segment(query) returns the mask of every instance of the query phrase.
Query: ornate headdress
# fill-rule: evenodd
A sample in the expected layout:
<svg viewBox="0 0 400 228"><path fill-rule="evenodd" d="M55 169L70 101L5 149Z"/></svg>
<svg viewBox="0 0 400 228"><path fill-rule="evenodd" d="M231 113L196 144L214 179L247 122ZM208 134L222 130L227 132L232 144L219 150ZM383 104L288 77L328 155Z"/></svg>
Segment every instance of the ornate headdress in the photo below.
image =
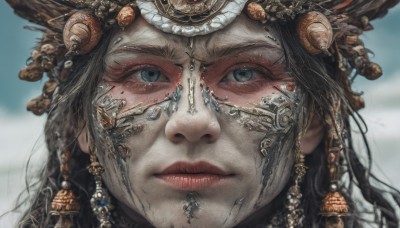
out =
<svg viewBox="0 0 400 228"><path fill-rule="evenodd" d="M44 85L43 93L28 103L28 110L38 115L48 112L52 102L52 95L58 86L74 67L74 57L87 54L96 47L106 31L114 27L125 28L140 15L148 22L164 32L190 37L212 33L227 26L243 11L248 17L261 23L284 23L288 21L295 21L299 41L311 55L323 55L331 58L333 63L346 77L341 84L352 110L363 108L364 104L360 94L352 91L350 73L362 75L371 81L383 75L379 65L370 61L368 56L369 52L360 37L363 32L373 29L370 21L385 15L390 8L397 4L400 0L237 0L72 0L7 0L18 15L43 27L43 37L29 58L28 65L18 73L20 79L30 81L41 80L45 73L50 79ZM342 126L340 115L340 101L333 96L331 107L325 121L328 129L326 147L326 154L331 184L330 191L325 197L321 206L321 214L336 218L330 221L337 227L341 222L339 217L348 213L348 207L344 198L338 191L338 169L337 165L340 153L343 149ZM67 210L60 200L54 203L54 214L61 215L69 210L75 213L78 209L75 204ZM57 199L72 198L68 183L63 183L63 192ZM296 167L296 181L301 181L305 168L301 165ZM67 162L64 158L61 169L66 182L68 178ZM297 195L298 188L291 188L292 194ZM65 158L70 152L60 152ZM300 163L305 159L299 158Z"/></svg>

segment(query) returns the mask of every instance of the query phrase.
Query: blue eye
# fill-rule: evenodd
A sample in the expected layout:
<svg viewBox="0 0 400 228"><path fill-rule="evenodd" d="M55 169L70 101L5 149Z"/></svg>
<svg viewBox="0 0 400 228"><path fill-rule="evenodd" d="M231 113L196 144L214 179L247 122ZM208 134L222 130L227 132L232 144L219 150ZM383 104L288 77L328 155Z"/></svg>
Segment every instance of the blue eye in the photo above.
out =
<svg viewBox="0 0 400 228"><path fill-rule="evenodd" d="M160 78L161 72L157 70L153 70L149 69L150 70L141 70L140 73L141 79L146 82L155 82L159 80Z"/></svg>
<svg viewBox="0 0 400 228"><path fill-rule="evenodd" d="M233 76L236 81L241 82L245 82L251 80L253 78L253 74L254 74L253 70L249 69L237 69L233 71Z"/></svg>

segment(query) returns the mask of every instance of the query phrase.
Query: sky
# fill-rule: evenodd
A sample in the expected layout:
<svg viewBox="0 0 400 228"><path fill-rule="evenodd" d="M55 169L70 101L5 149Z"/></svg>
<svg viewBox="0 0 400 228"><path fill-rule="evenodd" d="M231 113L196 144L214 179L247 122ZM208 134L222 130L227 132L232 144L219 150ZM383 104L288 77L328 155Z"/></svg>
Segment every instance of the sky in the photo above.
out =
<svg viewBox="0 0 400 228"><path fill-rule="evenodd" d="M30 99L39 95L44 81L34 82L22 81L18 79L18 72L24 65L31 52L35 42L41 35L37 32L22 28L30 24L14 15L12 11L5 2L1 0L0 5L0 47L0 141L1 145L0 154L0 186L6 186L0 188L0 214L8 210L12 204L16 196L22 189L24 185L24 168L29 158L33 154L32 164L37 164L45 162L43 152L45 151L44 138L42 133L45 117L38 117L26 111L26 102ZM368 48L375 52L371 60L380 64L384 71L384 75L376 81L369 81L360 77L356 81L355 87L364 93L364 97L366 101L366 108L361 112L369 127L368 137L370 141L376 163L374 169L382 178L400 188L399 166L400 156L400 48L399 40L400 34L400 6L396 6L384 19L380 19L373 22L374 30L363 34L363 40ZM12 221L14 217L8 216L6 222ZM0 219L0 227L5 223L5 219Z"/></svg>

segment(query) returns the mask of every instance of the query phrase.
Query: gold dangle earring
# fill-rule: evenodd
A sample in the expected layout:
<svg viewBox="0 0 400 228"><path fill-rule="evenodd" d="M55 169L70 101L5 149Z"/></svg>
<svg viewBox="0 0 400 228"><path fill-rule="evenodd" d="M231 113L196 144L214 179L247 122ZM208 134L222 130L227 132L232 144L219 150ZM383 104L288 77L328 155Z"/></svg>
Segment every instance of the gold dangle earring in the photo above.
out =
<svg viewBox="0 0 400 228"><path fill-rule="evenodd" d="M87 168L90 173L94 176L95 184L95 191L90 201L93 212L96 216L99 222L99 228L108 228L112 227L110 220L111 214L110 212L113 208L111 201L106 189L103 186L101 175L104 171L104 169L98 161L96 156L94 152L90 148L90 158L91 164Z"/></svg>
<svg viewBox="0 0 400 228"><path fill-rule="evenodd" d="M331 108L330 113L326 116L326 120L328 131L325 147L326 147L326 154L329 179L330 177L329 192L325 196L320 207L321 215L326 217L326 228L344 228L344 223L341 217L348 215L349 207L344 196L340 193L338 184L339 174L339 162L340 154L344 149L343 145L343 141L341 133L343 130L342 125L342 121L340 111L340 101L337 99L333 99L333 104Z"/></svg>
<svg viewBox="0 0 400 228"><path fill-rule="evenodd" d="M295 173L293 179L293 185L289 189L287 195L287 201L286 206L288 213L286 216L286 227L291 228L302 227L304 216L303 208L301 207L302 201L301 185L305 176L307 168L304 163L304 155L301 148L301 142L302 134L299 134L296 140L295 157L295 162L294 171Z"/></svg>
<svg viewBox="0 0 400 228"><path fill-rule="evenodd" d="M58 218L55 228L70 228L74 227L73 216L78 214L80 208L75 195L71 188L71 183L69 182L70 172L70 161L71 153L68 149L64 148L62 143L60 143L61 139L60 134L56 132L58 139L58 152L60 163L60 172L63 178L61 185L61 189L57 193L53 199L51 205L51 209L50 214L54 216L58 216Z"/></svg>

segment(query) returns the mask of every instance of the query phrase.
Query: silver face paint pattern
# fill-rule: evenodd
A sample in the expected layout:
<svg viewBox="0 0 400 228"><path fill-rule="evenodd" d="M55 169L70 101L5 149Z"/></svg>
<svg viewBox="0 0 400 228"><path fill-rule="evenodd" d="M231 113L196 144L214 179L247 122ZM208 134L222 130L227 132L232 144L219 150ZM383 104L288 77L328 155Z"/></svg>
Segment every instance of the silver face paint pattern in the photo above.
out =
<svg viewBox="0 0 400 228"><path fill-rule="evenodd" d="M195 212L200 208L200 205L198 201L199 194L196 192L188 192L186 196L185 203L183 207L184 213L188 219L187 222L189 225L191 222L191 221L194 217Z"/></svg>

